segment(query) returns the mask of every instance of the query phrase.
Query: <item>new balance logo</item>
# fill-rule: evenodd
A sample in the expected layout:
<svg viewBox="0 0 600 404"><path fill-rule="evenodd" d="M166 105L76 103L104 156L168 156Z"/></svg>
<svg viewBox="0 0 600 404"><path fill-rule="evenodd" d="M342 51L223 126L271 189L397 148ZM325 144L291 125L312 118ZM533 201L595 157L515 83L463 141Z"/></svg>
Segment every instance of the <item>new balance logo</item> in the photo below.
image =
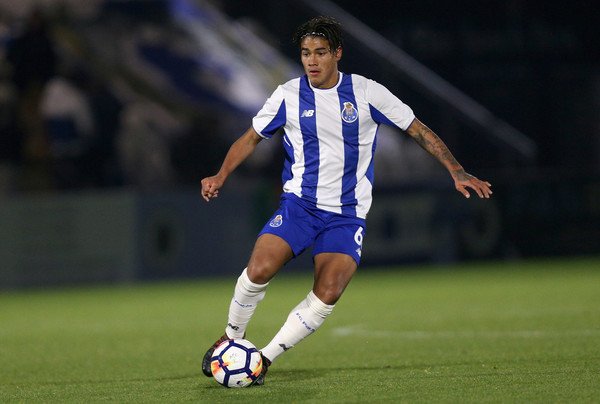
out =
<svg viewBox="0 0 600 404"><path fill-rule="evenodd" d="M287 346L284 344L279 344L279 346L283 349L281 350L286 351L290 349L291 347L292 346Z"/></svg>
<svg viewBox="0 0 600 404"><path fill-rule="evenodd" d="M301 115L301 117L312 117L314 114L314 110L310 109L312 110L304 110Z"/></svg>

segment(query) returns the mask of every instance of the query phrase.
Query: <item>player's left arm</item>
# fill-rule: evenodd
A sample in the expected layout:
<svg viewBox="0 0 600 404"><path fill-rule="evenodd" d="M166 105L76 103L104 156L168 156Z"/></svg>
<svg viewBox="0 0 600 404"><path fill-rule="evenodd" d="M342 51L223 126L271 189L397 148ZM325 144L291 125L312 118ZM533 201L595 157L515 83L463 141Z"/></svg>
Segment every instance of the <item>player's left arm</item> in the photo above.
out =
<svg viewBox="0 0 600 404"><path fill-rule="evenodd" d="M435 157L448 170L454 181L456 190L460 192L467 198L471 196L467 189L470 188L476 192L480 198L489 198L492 193L489 182L480 180L471 174L468 174L455 158L443 141L429 128L416 118L415 118L409 126L406 131L421 147Z"/></svg>

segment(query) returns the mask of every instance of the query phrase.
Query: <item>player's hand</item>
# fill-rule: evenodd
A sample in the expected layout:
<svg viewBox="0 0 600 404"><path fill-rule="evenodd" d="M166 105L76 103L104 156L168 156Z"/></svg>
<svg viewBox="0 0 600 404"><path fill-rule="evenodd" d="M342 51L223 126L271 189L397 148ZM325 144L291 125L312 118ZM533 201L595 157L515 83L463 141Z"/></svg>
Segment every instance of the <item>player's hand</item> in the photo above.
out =
<svg viewBox="0 0 600 404"><path fill-rule="evenodd" d="M208 177L201 180L201 184L202 188L201 191L201 195L205 201L209 202L212 199L218 197L219 189L223 186L224 180L218 175Z"/></svg>
<svg viewBox="0 0 600 404"><path fill-rule="evenodd" d="M467 188L470 188L475 191L480 198L489 198L492 193L491 189L491 185L489 182L480 180L474 176L463 171L453 175L456 190L463 194L466 198L470 198L470 194Z"/></svg>

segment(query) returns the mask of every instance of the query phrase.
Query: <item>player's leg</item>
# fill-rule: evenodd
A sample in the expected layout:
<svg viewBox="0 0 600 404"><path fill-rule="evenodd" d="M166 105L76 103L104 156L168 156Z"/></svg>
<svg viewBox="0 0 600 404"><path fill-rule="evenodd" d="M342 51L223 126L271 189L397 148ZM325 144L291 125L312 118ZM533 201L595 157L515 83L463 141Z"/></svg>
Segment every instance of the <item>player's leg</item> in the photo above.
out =
<svg viewBox="0 0 600 404"><path fill-rule="evenodd" d="M358 265L354 258L346 254L338 253L322 253L315 256L315 269L313 291L316 296L324 303L330 305L334 305L339 299L352 278L357 269Z"/></svg>
<svg viewBox="0 0 600 404"><path fill-rule="evenodd" d="M269 344L262 351L263 355L271 361L318 329L333 310L335 304L342 294L357 269L360 259L365 226L364 219L339 215L327 215L325 228L316 236L313 247L315 270L313 289L303 301L292 310L282 328Z"/></svg>
<svg viewBox="0 0 600 404"><path fill-rule="evenodd" d="M243 336L247 325L256 308L256 306L262 299L269 281L287 261L300 254L311 245L320 227L314 224L315 217L300 199L292 194L284 194L281 199L280 207L274 214L263 228L253 250L247 269L242 273L234 291L234 296L231 302L226 333L222 338L238 337ZM203 361L203 370L206 375L210 376L210 357L212 353L211 348L207 352ZM264 380L264 374L270 363L267 358L264 358L266 366L264 366L261 380Z"/></svg>
<svg viewBox="0 0 600 404"><path fill-rule="evenodd" d="M258 304L264 297L268 283L284 264L294 256L288 243L278 236L266 233L261 235L256 242L247 267L238 279L230 305L226 333L229 338L240 338L244 336L248 324Z"/></svg>
<svg viewBox="0 0 600 404"><path fill-rule="evenodd" d="M202 366L203 373L207 376L211 376L210 359L215 348L225 340L235 338L243 338L248 324L259 302L264 298L269 281L285 263L293 257L292 251L288 244L281 238L272 234L262 234L256 242L247 267L243 271L236 283L228 314L228 322L224 333L207 351L204 356Z"/></svg>
<svg viewBox="0 0 600 404"><path fill-rule="evenodd" d="M337 253L322 253L314 256L315 266L315 278L313 288L302 302L293 309L289 314L286 321L280 330L266 347L261 350L264 356L272 362L281 354L294 346L302 340L313 333L323 324L325 320L332 312L335 304L341 296L344 290L350 281L357 268L357 263L353 258L345 254Z"/></svg>
<svg viewBox="0 0 600 404"><path fill-rule="evenodd" d="M269 233L263 233L257 240L249 261L247 270L248 278L253 282L257 284L267 284L279 270L284 265L294 257L293 251L288 243L282 237Z"/></svg>

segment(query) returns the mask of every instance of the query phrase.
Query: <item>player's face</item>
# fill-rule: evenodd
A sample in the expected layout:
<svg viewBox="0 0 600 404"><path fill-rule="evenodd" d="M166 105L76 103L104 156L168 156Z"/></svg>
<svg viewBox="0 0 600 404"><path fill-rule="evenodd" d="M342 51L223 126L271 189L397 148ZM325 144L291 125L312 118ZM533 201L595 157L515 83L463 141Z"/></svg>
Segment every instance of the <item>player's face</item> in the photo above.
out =
<svg viewBox="0 0 600 404"><path fill-rule="evenodd" d="M312 86L316 88L322 88L324 89L333 87L337 84L338 78L338 61L341 59L342 51L341 47L334 51L330 50L329 42L325 39L319 36L307 36L302 41L300 46L301 50L301 59L303 66Z"/></svg>

